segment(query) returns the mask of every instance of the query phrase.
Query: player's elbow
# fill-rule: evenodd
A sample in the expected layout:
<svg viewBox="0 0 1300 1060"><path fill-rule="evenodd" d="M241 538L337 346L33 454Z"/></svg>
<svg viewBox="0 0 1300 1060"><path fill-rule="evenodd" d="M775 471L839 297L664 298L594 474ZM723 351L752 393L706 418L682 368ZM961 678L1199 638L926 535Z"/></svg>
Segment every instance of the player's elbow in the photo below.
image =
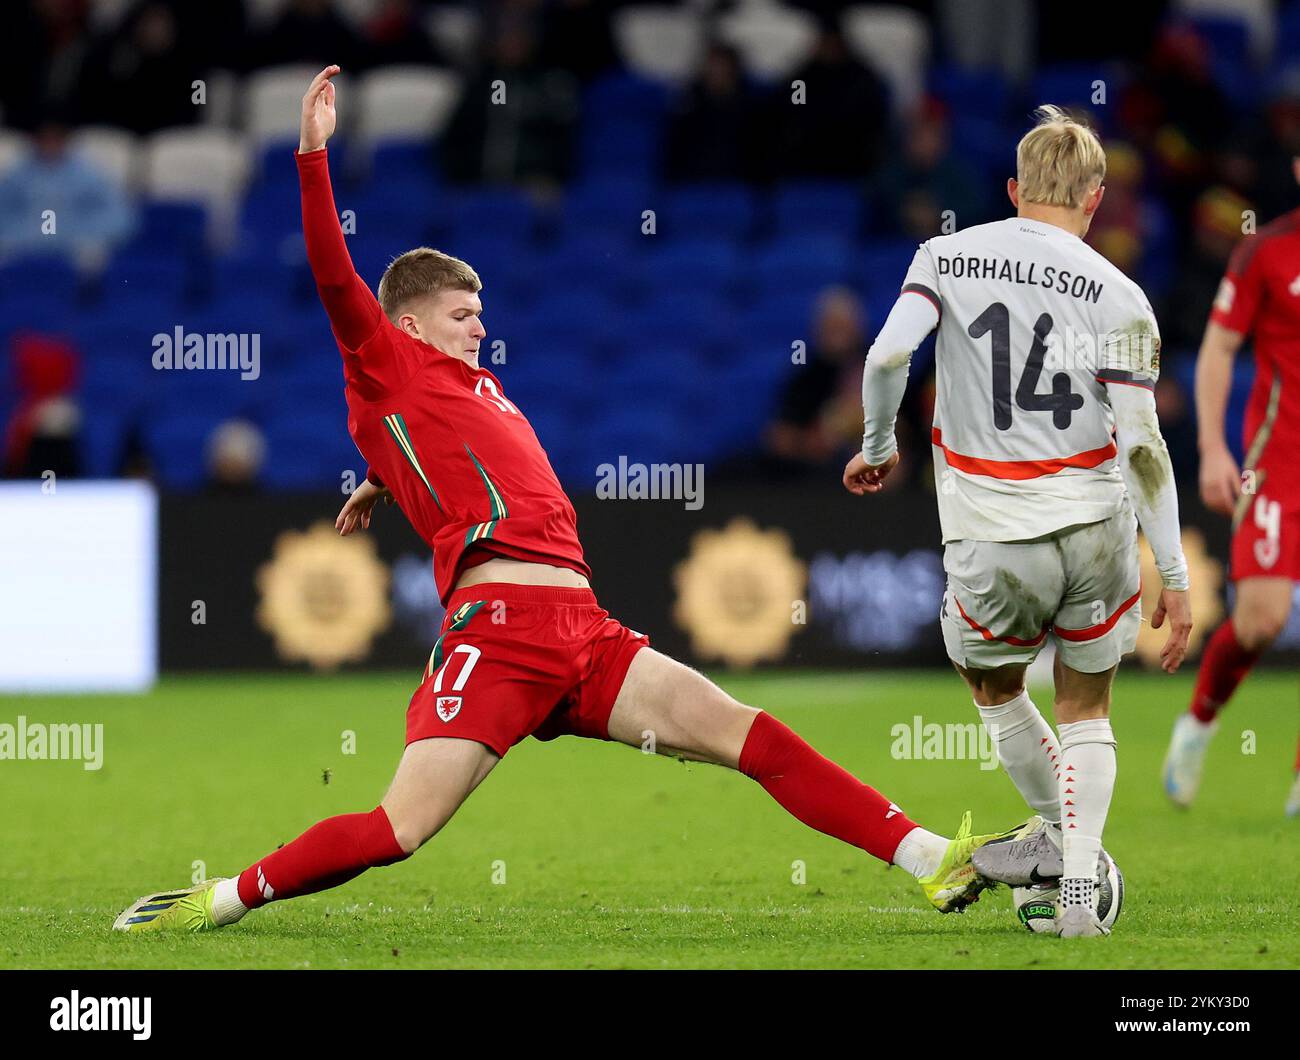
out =
<svg viewBox="0 0 1300 1060"><path fill-rule="evenodd" d="M883 345L878 341L869 348L867 359L868 368L878 371L892 372L905 368L910 360L912 350L907 348L901 348Z"/></svg>

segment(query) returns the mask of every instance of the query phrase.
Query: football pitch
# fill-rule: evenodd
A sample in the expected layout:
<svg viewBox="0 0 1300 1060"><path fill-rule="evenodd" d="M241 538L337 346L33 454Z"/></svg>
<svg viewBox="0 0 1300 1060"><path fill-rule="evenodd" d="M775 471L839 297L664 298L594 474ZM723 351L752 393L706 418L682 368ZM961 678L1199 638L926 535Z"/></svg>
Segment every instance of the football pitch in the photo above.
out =
<svg viewBox="0 0 1300 1060"><path fill-rule="evenodd" d="M403 719L415 677L405 674L327 676L173 675L146 696L8 697L0 701L0 723L103 723L103 768L89 771L78 761L0 761L0 967L35 968L1294 968L1300 958L1300 913L1293 893L1300 868L1300 821L1282 816L1300 716L1295 675L1264 672L1250 677L1222 719L1198 803L1189 814L1171 809L1160 790L1159 769L1173 718L1191 692L1191 670L1175 678L1122 672L1113 712L1121 769L1105 842L1127 877L1125 908L1111 938L1071 944L1029 934L1015 921L1006 888L987 894L963 916L936 914L904 873L797 823L749 779L724 769L646 755L635 749L570 738L516 746L437 838L402 864L368 872L342 888L267 907L229 929L199 936L122 935L109 930L114 916L137 896L206 875L231 875L324 816L371 809L380 800L402 749ZM918 823L950 835L965 807L974 810L977 832L1007 827L1027 815L1006 776L973 758L900 758L895 725L972 723L976 713L954 675L863 672L716 675L732 695L776 714L823 752L898 802Z"/></svg>

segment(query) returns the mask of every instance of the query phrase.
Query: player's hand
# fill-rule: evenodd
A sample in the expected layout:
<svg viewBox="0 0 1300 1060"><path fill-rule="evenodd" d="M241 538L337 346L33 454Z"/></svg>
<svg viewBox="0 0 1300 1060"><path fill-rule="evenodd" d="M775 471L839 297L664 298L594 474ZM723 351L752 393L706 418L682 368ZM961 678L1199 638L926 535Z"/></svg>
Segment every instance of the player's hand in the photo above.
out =
<svg viewBox="0 0 1300 1060"><path fill-rule="evenodd" d="M879 465L869 465L861 453L855 454L845 467L843 478L843 484L848 491L858 496L879 492L883 487L883 481L899 462L899 455L896 451Z"/></svg>
<svg viewBox="0 0 1300 1060"><path fill-rule="evenodd" d="M1235 459L1227 448L1209 450L1202 454L1200 465L1200 489L1202 500L1209 509L1223 515L1232 515L1242 489L1241 472Z"/></svg>
<svg viewBox="0 0 1300 1060"><path fill-rule="evenodd" d="M1169 674L1175 673L1186 655L1192 623L1189 596L1189 592L1163 588L1151 620L1152 629L1162 628L1167 615L1169 620L1169 633L1167 641L1161 651L1161 667Z"/></svg>
<svg viewBox="0 0 1300 1060"><path fill-rule="evenodd" d="M331 80L342 69L336 65L330 65L316 75L303 98L300 131L299 153L307 153L323 149L336 128L335 87Z"/></svg>
<svg viewBox="0 0 1300 1060"><path fill-rule="evenodd" d="M393 495L389 489L375 485L366 478L354 491L345 503L336 520L336 528L341 536L346 536L358 529L369 529L374 505L381 498L390 506L393 502Z"/></svg>

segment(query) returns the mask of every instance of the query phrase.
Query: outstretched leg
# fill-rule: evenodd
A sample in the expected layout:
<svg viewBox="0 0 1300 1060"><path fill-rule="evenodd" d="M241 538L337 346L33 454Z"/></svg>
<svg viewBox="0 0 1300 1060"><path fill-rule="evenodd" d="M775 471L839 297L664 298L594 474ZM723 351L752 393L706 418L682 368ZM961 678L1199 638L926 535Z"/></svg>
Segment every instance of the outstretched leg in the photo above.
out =
<svg viewBox="0 0 1300 1060"><path fill-rule="evenodd" d="M820 754L772 715L740 703L697 672L647 647L635 654L614 705L608 723L609 738L640 747L649 731L659 753L674 754L735 769L757 781L776 801L804 824L855 846L888 863L897 864L921 881L931 902L945 912L970 904L985 885L969 866L969 852L989 837L960 836L954 842L918 827L893 802Z"/></svg>
<svg viewBox="0 0 1300 1060"><path fill-rule="evenodd" d="M1239 580L1232 615L1215 630L1204 648L1190 708L1177 718L1163 770L1164 791L1175 805L1186 809L1194 800L1201 781L1207 748L1217 727L1217 716L1263 653L1269 648L1286 624L1291 610L1292 580L1280 577L1250 577Z"/></svg>
<svg viewBox="0 0 1300 1060"><path fill-rule="evenodd" d="M393 781L381 804L370 812L340 815L318 822L300 836L250 865L236 877L141 899L120 916L115 926L124 930L153 930L172 927L201 931L239 921L252 908L342 885L369 868L391 864L406 858L440 830L500 759L484 745L470 740L439 738L416 741L406 747Z"/></svg>

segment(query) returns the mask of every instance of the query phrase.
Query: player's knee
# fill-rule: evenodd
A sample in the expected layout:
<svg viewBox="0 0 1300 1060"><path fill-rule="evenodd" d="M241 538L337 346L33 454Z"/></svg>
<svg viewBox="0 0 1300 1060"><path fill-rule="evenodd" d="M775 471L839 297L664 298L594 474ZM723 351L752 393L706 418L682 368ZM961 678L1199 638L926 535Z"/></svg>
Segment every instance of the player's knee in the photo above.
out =
<svg viewBox="0 0 1300 1060"><path fill-rule="evenodd" d="M400 848L408 855L412 854L436 835L450 815L438 813L401 811L386 807L395 840Z"/></svg>
<svg viewBox="0 0 1300 1060"><path fill-rule="evenodd" d="M1288 609L1257 606L1242 609L1234 616L1233 625L1239 644L1248 651L1256 652L1266 650L1280 634L1285 626L1288 618Z"/></svg>

